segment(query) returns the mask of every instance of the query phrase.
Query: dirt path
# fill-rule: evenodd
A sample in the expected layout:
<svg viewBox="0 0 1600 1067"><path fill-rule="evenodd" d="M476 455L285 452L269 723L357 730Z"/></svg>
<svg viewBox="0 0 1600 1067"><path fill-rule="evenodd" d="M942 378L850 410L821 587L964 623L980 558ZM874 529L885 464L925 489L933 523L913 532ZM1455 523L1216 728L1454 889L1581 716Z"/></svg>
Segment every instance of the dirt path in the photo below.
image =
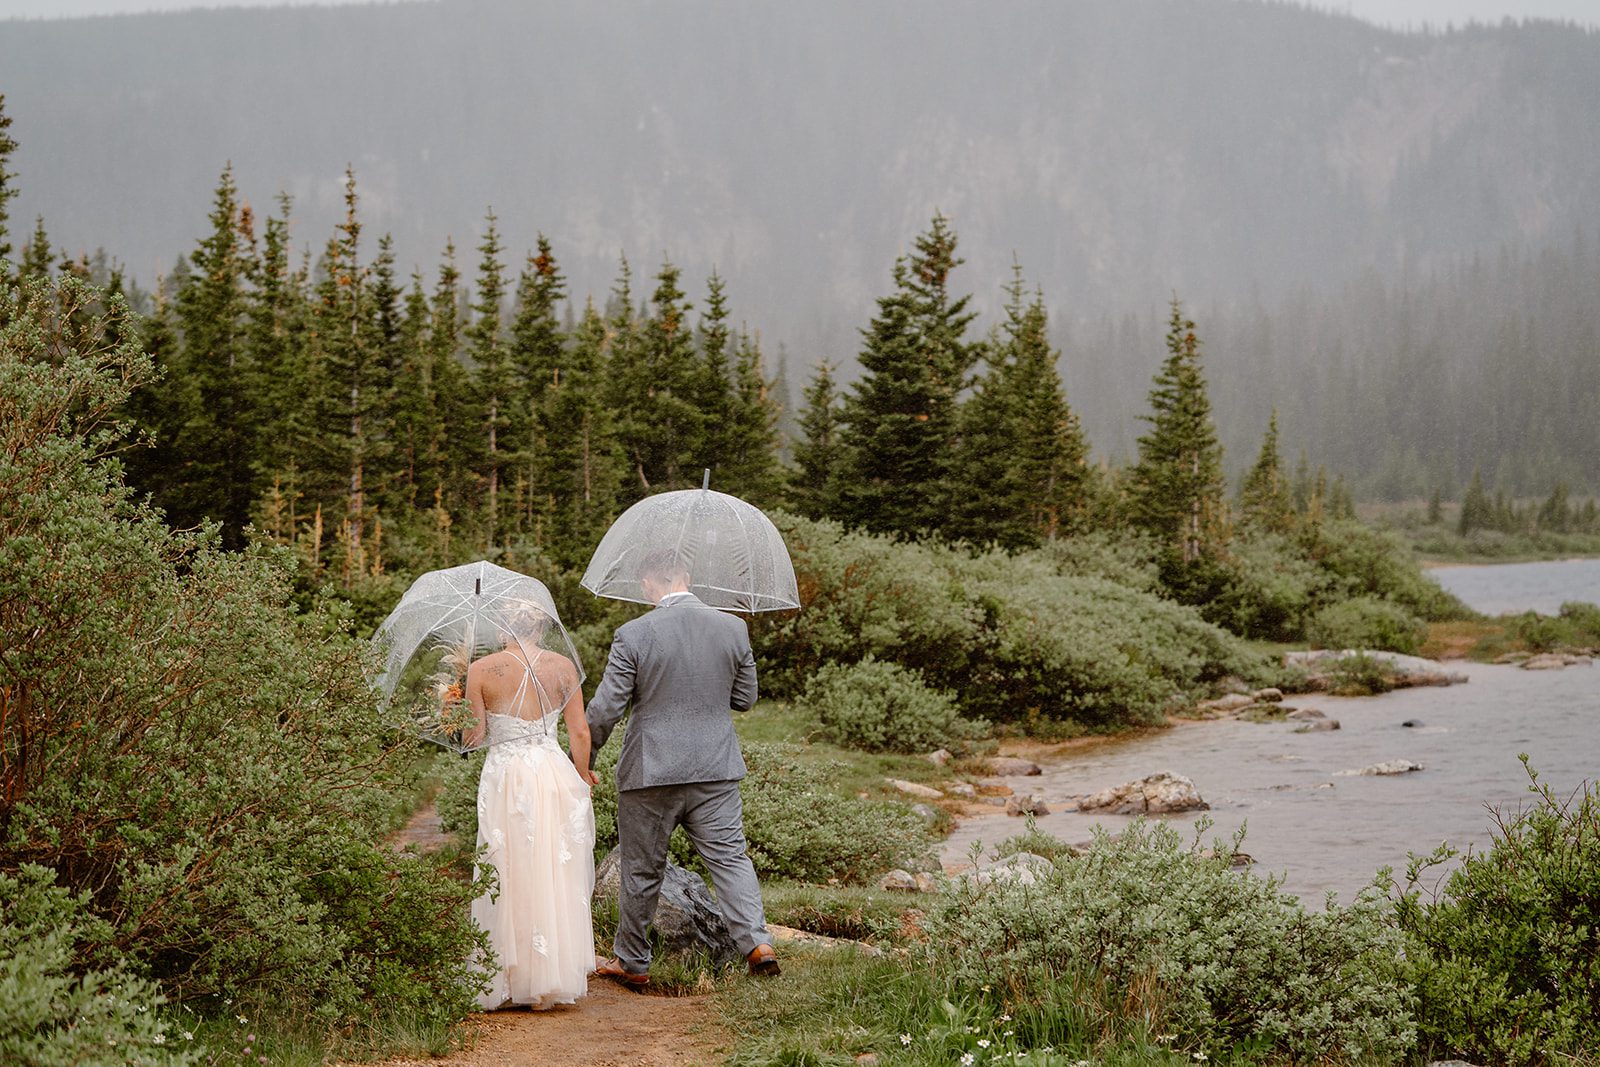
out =
<svg viewBox="0 0 1600 1067"><path fill-rule="evenodd" d="M707 996L671 997L640 994L604 979L591 978L588 996L573 1005L538 1012L514 1009L472 1016L466 1026L477 1031L468 1048L446 1058L385 1061L384 1067L503 1067L565 1063L607 1067L707 1067L724 1062L728 1054L728 1036L719 1026Z"/></svg>

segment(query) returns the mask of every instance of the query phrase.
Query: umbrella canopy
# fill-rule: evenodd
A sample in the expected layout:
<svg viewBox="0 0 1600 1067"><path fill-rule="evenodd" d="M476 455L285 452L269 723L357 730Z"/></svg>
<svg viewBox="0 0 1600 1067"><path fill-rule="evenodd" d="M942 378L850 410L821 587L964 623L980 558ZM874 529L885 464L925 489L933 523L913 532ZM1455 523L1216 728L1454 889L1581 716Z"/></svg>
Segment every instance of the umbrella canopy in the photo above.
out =
<svg viewBox="0 0 1600 1067"><path fill-rule="evenodd" d="M466 700L468 667L478 658L506 650L524 663L515 703L529 723L526 732L542 731L541 718L561 709L583 681L582 667L546 586L537 579L482 561L424 574L411 585L372 639L385 650L385 669L377 684L388 704L399 710L415 734L460 753L492 743L477 727L477 716ZM520 735L511 729L494 735L495 743ZM563 657L570 665L563 665L548 657Z"/></svg>
<svg viewBox="0 0 1600 1067"><path fill-rule="evenodd" d="M758 508L736 497L704 488L661 493L641 500L621 515L605 534L581 580L582 586L598 596L650 604L641 589L636 569L642 559L664 549L673 552L689 573L691 591L709 606L742 613L795 609L800 606L796 579L788 551L776 527Z"/></svg>

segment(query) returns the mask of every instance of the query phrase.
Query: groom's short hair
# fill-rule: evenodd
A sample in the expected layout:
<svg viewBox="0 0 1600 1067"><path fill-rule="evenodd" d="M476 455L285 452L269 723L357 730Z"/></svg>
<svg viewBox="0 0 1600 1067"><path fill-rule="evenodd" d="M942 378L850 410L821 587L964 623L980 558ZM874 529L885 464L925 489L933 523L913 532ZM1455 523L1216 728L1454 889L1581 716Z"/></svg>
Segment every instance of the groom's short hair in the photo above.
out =
<svg viewBox="0 0 1600 1067"><path fill-rule="evenodd" d="M688 585L689 575L687 567L675 551L671 549L658 549L645 555L640 559L636 572L637 579L641 581L648 580L659 585L670 585L679 580Z"/></svg>

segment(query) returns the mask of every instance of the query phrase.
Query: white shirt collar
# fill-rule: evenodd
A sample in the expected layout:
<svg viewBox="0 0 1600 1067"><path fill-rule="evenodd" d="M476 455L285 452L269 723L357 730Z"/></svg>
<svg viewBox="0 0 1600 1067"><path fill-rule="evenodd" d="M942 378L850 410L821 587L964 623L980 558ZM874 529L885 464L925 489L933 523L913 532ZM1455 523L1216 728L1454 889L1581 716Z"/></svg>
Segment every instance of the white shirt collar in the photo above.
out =
<svg viewBox="0 0 1600 1067"><path fill-rule="evenodd" d="M686 599L696 599L693 593L689 591L681 591L664 595L657 605L659 607L666 607L680 602Z"/></svg>

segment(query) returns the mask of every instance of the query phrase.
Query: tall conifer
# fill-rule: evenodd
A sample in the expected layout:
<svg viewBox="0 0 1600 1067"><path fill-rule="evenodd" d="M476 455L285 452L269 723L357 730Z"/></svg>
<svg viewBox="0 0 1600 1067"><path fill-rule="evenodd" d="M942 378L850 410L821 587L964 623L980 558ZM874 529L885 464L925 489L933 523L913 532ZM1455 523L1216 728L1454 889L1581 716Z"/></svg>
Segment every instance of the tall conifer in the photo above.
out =
<svg viewBox="0 0 1600 1067"><path fill-rule="evenodd" d="M1153 534L1179 562L1187 564L1218 551L1227 537L1221 454L1212 419L1194 323L1184 317L1178 300L1172 300L1167 339L1168 354L1149 395L1151 414L1141 417L1151 424L1150 431L1138 439L1139 460L1130 473L1128 488L1129 517L1135 525Z"/></svg>
<svg viewBox="0 0 1600 1067"><path fill-rule="evenodd" d="M486 525L487 545L502 543L500 498L502 470L513 456L509 431L515 392L510 358L503 334L503 307L506 291L503 262L499 258L502 251L493 210L487 213L484 241L477 247L481 255L472 322L467 328L468 353L473 365L479 397L484 447L479 468L485 483Z"/></svg>
<svg viewBox="0 0 1600 1067"><path fill-rule="evenodd" d="M793 450L794 467L788 489L788 504L802 514L812 518L837 517L839 513L838 484L842 475L843 445L841 438L843 411L841 396L835 384L833 365L824 359L818 365L804 392L804 403L799 418L800 435Z"/></svg>
<svg viewBox="0 0 1600 1067"><path fill-rule="evenodd" d="M1275 408L1271 414L1257 459L1242 482L1239 495L1239 509L1245 522L1265 532L1289 533L1294 525L1295 511L1289 485L1283 471L1279 447L1278 415Z"/></svg>
<svg viewBox="0 0 1600 1067"><path fill-rule="evenodd" d="M15 175L10 166L10 158L19 146L9 131L12 121L11 117L5 113L5 96L0 92L0 281L10 275L9 259L12 249L9 239L8 223L9 215L8 203L19 194L15 184Z"/></svg>
<svg viewBox="0 0 1600 1067"><path fill-rule="evenodd" d="M865 344L858 358L864 371L846 401L840 506L846 522L878 532L911 533L937 532L947 526L958 495L967 491L954 485L950 473L957 418L956 402L978 351L964 336L972 317L967 296L955 297L950 290L950 274L962 261L956 256L957 238L944 216L936 214L929 230L917 237L914 253L897 261L893 271L894 291L878 300L878 312L864 334Z"/></svg>

